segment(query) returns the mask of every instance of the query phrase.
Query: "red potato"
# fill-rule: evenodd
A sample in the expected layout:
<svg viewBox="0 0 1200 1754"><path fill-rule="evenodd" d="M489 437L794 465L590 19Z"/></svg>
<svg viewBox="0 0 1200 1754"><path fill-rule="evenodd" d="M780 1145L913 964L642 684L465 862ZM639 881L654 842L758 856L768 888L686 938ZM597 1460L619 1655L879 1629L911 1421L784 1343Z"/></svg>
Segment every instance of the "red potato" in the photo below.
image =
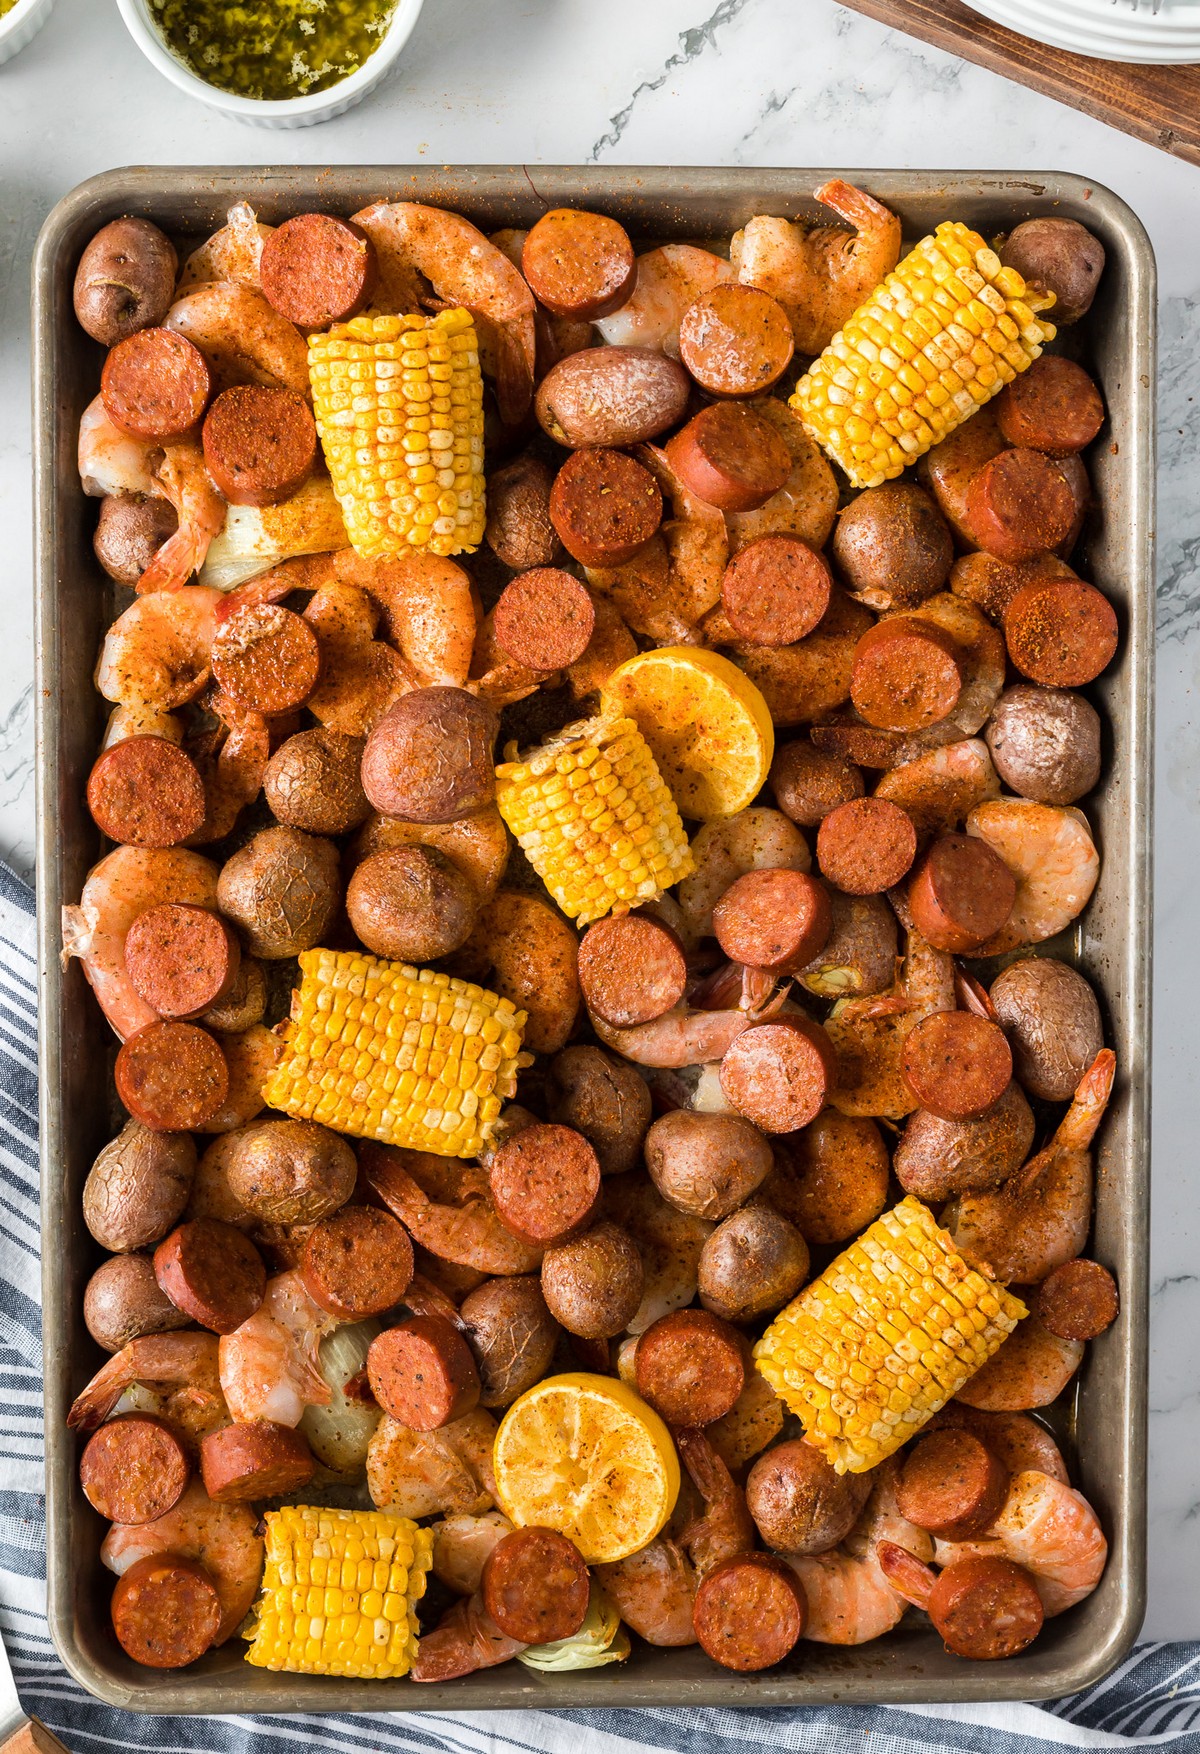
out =
<svg viewBox="0 0 1200 1754"><path fill-rule="evenodd" d="M860 493L839 515L831 550L852 597L877 611L912 608L944 588L955 554L950 530L929 493L911 481L893 481Z"/></svg>
<svg viewBox="0 0 1200 1754"><path fill-rule="evenodd" d="M873 1120L843 1115L829 1107L787 1143L761 1188L762 1198L793 1223L808 1242L820 1244L842 1243L859 1234L878 1216L887 1202L889 1157L879 1128Z"/></svg>
<svg viewBox="0 0 1200 1754"><path fill-rule="evenodd" d="M544 431L559 444L573 448L630 446L656 438L683 419L691 390L686 373L679 364L651 348L604 346L576 351L552 366L539 384L535 399L535 412Z"/></svg>
<svg viewBox="0 0 1200 1754"><path fill-rule="evenodd" d="M605 1176L624 1174L641 1161L642 1143L653 1117L649 1087L635 1069L622 1059L598 1047L581 1045L568 1048L554 1056L548 1068L548 1118L576 1128L591 1142Z"/></svg>
<svg viewBox="0 0 1200 1754"><path fill-rule="evenodd" d="M109 348L144 328L161 324L173 300L178 263L175 248L160 229L144 218L125 216L109 222L94 235L81 256L73 287L73 303L77 320L92 339Z"/></svg>
<svg viewBox="0 0 1200 1754"><path fill-rule="evenodd" d="M826 815L838 806L864 796L865 784L861 771L842 757L817 750L806 739L797 739L777 745L768 780L778 808L794 822L805 827L818 827Z"/></svg>
<svg viewBox="0 0 1200 1754"><path fill-rule="evenodd" d="M999 248L1002 262L1018 271L1033 290L1053 293L1056 300L1049 313L1056 325L1076 323L1090 308L1105 264L1105 250L1100 240L1077 220L1054 216L1028 220L1016 226Z"/></svg>

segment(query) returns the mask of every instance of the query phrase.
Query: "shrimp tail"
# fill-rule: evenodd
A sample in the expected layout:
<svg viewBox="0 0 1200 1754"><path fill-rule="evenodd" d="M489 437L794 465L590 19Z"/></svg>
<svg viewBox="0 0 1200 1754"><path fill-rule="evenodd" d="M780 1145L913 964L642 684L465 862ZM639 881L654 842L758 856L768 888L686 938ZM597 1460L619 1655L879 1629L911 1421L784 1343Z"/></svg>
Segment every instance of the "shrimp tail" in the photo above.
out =
<svg viewBox="0 0 1200 1754"><path fill-rule="evenodd" d="M897 226L895 216L885 207L864 191L840 179L833 179L814 190L816 200L834 212L857 231L862 232L885 226Z"/></svg>
<svg viewBox="0 0 1200 1754"><path fill-rule="evenodd" d="M75 1399L68 1413L66 1422L69 1429L92 1431L103 1422L131 1383L128 1362L121 1354L117 1354L103 1367Z"/></svg>
<svg viewBox="0 0 1200 1754"><path fill-rule="evenodd" d="M135 589L141 595L159 591L181 589L201 566L208 549L210 538L182 522L177 531L159 547L138 580Z"/></svg>
<svg viewBox="0 0 1200 1754"><path fill-rule="evenodd" d="M72 958L88 956L93 946L94 922L82 906L67 905L62 908L61 923L62 941L61 962L64 968Z"/></svg>
<svg viewBox="0 0 1200 1754"><path fill-rule="evenodd" d="M878 1542L875 1554L879 1567L890 1586L909 1603L921 1609L927 1608L936 1575L933 1569L897 1543L885 1540Z"/></svg>
<svg viewBox="0 0 1200 1754"><path fill-rule="evenodd" d="M1077 1087L1070 1107L1054 1136L1055 1147L1085 1151L1093 1139L1111 1097L1116 1071L1116 1058L1113 1050L1105 1048L1100 1050Z"/></svg>
<svg viewBox="0 0 1200 1754"><path fill-rule="evenodd" d="M514 426L520 423L528 412L533 394L533 375L526 352L517 339L493 324L486 324L491 332L495 369L495 389L500 418L505 425ZM478 324L486 322L478 313L473 313Z"/></svg>

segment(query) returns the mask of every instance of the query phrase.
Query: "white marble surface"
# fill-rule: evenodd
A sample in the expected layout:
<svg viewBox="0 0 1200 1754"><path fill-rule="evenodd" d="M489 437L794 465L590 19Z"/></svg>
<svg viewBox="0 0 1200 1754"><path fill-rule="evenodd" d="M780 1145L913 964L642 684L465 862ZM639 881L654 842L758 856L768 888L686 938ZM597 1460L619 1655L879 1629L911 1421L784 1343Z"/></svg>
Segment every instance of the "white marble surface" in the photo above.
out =
<svg viewBox="0 0 1200 1754"><path fill-rule="evenodd" d="M0 853L28 873L33 849L31 572L28 403L28 265L37 230L54 200L87 175L122 163L387 162L611 162L1051 168L1074 170L1114 187L1144 218L1158 253L1162 298L1158 732L1155 1164L1150 1460L1150 1637L1200 1637L1200 1233L1194 1192L1196 1019L1189 980L1200 972L1188 899L1200 861L1200 582L1200 402L1200 170L824 0L456 0L430 0L396 76L362 107L318 129L270 134L222 119L179 96L149 68L125 34L112 0L61 0L36 43L0 71L0 640Z"/></svg>

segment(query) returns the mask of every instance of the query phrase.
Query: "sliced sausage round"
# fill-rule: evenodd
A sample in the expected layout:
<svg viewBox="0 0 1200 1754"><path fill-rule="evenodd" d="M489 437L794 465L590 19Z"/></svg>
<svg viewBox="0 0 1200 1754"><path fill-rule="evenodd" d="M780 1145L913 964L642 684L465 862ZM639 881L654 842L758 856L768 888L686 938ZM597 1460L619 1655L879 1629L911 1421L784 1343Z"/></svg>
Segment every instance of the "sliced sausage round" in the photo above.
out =
<svg viewBox="0 0 1200 1754"><path fill-rule="evenodd" d="M663 921L648 913L637 912L603 919L590 926L580 942L578 958L579 981L588 1010L613 1027L631 1027L653 1020L680 1003L688 981L687 957L678 935Z"/></svg>
<svg viewBox="0 0 1200 1754"><path fill-rule="evenodd" d="M1012 1079L1012 1054L1007 1039L997 1024L967 1011L947 1011L925 1017L907 1034L902 1055L903 1077L921 1106L943 1121L979 1119L1003 1094Z"/></svg>
<svg viewBox="0 0 1200 1754"><path fill-rule="evenodd" d="M107 1420L89 1439L80 1461L80 1482L86 1498L103 1518L126 1525L146 1524L165 1514L180 1500L190 1478L191 1468L186 1451L177 1436L160 1419L133 1412Z"/></svg>
<svg viewBox="0 0 1200 1754"><path fill-rule="evenodd" d="M1081 451L1097 437L1104 420L1104 406L1099 391L1088 373L1077 363L1060 355L1043 354L1024 372L1007 384L995 400L994 410L1002 434L1011 446L1031 448L1056 458Z"/></svg>
<svg viewBox="0 0 1200 1754"><path fill-rule="evenodd" d="M256 1246L235 1226L219 1220L198 1217L179 1226L154 1250L154 1272L161 1290L200 1325L219 1334L232 1333L259 1310L266 1288L266 1270Z"/></svg>
<svg viewBox="0 0 1200 1754"><path fill-rule="evenodd" d="M1014 595L1003 617L1005 640L1012 663L1024 675L1036 683L1059 688L1079 688L1099 676L1115 655L1119 637L1118 619L1110 602L1095 587L1080 579L1048 579L1028 585Z"/></svg>
<svg viewBox="0 0 1200 1754"><path fill-rule="evenodd" d="M493 629L496 642L510 658L534 671L549 672L568 667L584 653L595 627L595 607L585 584L560 568L544 567L528 571L510 582L501 594L493 612Z"/></svg>
<svg viewBox="0 0 1200 1754"><path fill-rule="evenodd" d="M348 1205L315 1224L305 1244L300 1274L311 1297L325 1310L344 1321L355 1321L378 1315L398 1305L411 1281L414 1267L413 1245L405 1228L394 1216L373 1206Z"/></svg>
<svg viewBox="0 0 1200 1754"><path fill-rule="evenodd" d="M205 1435L200 1444L200 1465L203 1484L211 1500L220 1503L241 1503L274 1498L297 1491L311 1480L317 1468L307 1442L299 1431L266 1419L247 1423L235 1423Z"/></svg>
<svg viewBox="0 0 1200 1754"><path fill-rule="evenodd" d="M836 1076L836 1055L822 1026L799 1017L783 1016L750 1027L735 1039L720 1062L720 1086L728 1102L766 1133L789 1133L810 1123L823 1107Z"/></svg>
<svg viewBox="0 0 1200 1754"><path fill-rule="evenodd" d="M980 468L967 487L964 521L973 543L1004 560L1018 562L1031 560L1037 553L1057 548L1066 541L1076 523L1077 501L1068 479L1057 463L1036 450L1023 447L1005 450Z"/></svg>
<svg viewBox="0 0 1200 1754"><path fill-rule="evenodd" d="M214 677L226 693L250 710L270 717L288 713L303 705L315 687L320 669L320 649L314 629L304 617L277 604L246 604L221 623L214 638L211 657Z"/></svg>
<svg viewBox="0 0 1200 1754"><path fill-rule="evenodd" d="M168 1553L149 1555L135 1562L118 1580L111 1600L111 1618L116 1638L126 1654L141 1665L160 1669L181 1668L195 1661L216 1642L224 1615L216 1586L207 1570L198 1562Z"/></svg>
<svg viewBox="0 0 1200 1754"><path fill-rule="evenodd" d="M710 1424L731 1411L745 1385L747 1362L745 1344L735 1328L707 1310L690 1308L669 1313L650 1325L639 1337L634 1360L638 1392L669 1424L692 1428Z"/></svg>
<svg viewBox="0 0 1200 1754"><path fill-rule="evenodd" d="M162 903L141 913L130 926L125 945L125 967L136 992L163 1019L185 1019L200 1016L228 994L237 979L241 957L239 942L229 925L216 912L190 904Z"/></svg>
<svg viewBox="0 0 1200 1754"><path fill-rule="evenodd" d="M153 1022L133 1035L121 1047L113 1069L118 1095L131 1115L153 1131L194 1131L213 1118L225 1103L229 1087L229 1069L223 1051L213 1037L195 1024L173 1021Z"/></svg>
<svg viewBox="0 0 1200 1754"><path fill-rule="evenodd" d="M480 1588L486 1612L505 1636L526 1645L551 1643L570 1637L579 1630L588 1611L591 1575L581 1553L566 1536L551 1528L529 1525L505 1534L490 1552L482 1568Z"/></svg>
<svg viewBox="0 0 1200 1754"><path fill-rule="evenodd" d="M745 966L789 973L804 967L822 950L832 931L832 911L829 896L823 885L809 874L783 867L749 871L730 884L713 908L713 931L722 950L731 960Z"/></svg>
<svg viewBox="0 0 1200 1754"><path fill-rule="evenodd" d="M724 1560L705 1575L696 1592L692 1623L702 1650L721 1666L740 1672L753 1672L773 1666L789 1654L801 1636L807 1623L808 1603L798 1577L783 1561L762 1553L748 1553Z"/></svg>
<svg viewBox="0 0 1200 1754"><path fill-rule="evenodd" d="M738 397L764 394L777 382L792 360L795 339L787 313L775 298L756 287L732 280L718 283L687 306L679 326L679 351L681 360L697 383L715 397Z"/></svg>
<svg viewBox="0 0 1200 1754"><path fill-rule="evenodd" d="M263 294L279 314L302 329L321 329L353 317L366 306L376 279L375 251L368 237L352 222L322 213L295 215L276 228L264 243L259 270Z"/></svg>
<svg viewBox="0 0 1200 1754"><path fill-rule="evenodd" d="M739 639L754 645L774 647L795 643L814 630L829 607L833 581L829 566L820 552L796 536L770 533L749 543L736 554L725 569L721 584L722 601L727 619Z"/></svg>
<svg viewBox="0 0 1200 1754"><path fill-rule="evenodd" d="M669 464L687 489L705 502L727 512L745 512L757 509L786 483L792 467L791 455L777 429L747 405L721 402L702 409L665 446Z"/></svg>
<svg viewBox="0 0 1200 1754"><path fill-rule="evenodd" d="M601 1173L595 1151L581 1132L555 1123L534 1122L509 1136L492 1154L488 1167L492 1199L501 1222L518 1237L535 1247L554 1247L577 1235L593 1217L600 1195Z"/></svg>
<svg viewBox="0 0 1200 1754"><path fill-rule="evenodd" d="M632 559L658 528L663 516L663 498L656 480L642 464L618 449L593 447L574 451L558 470L550 496L550 519L560 539L572 557L586 567L613 567Z"/></svg>
<svg viewBox="0 0 1200 1754"><path fill-rule="evenodd" d="M107 355L101 378L101 395L106 413L117 427L137 438L163 443L186 436L201 421L213 390L212 372L203 354L189 339L167 328L155 327L139 331L116 344Z"/></svg>
<svg viewBox="0 0 1200 1754"><path fill-rule="evenodd" d="M1039 1284L1032 1303L1033 1313L1050 1332L1060 1338L1073 1341L1089 1341L1099 1336L1115 1321L1119 1312L1119 1299L1116 1283L1110 1272L1097 1262L1077 1257L1057 1267Z"/></svg>
<svg viewBox="0 0 1200 1754"><path fill-rule="evenodd" d="M958 648L941 627L910 614L882 620L861 636L855 649L850 685L851 701L862 719L876 728L897 731L920 731L945 719L957 703L964 681Z"/></svg>
<svg viewBox="0 0 1200 1754"><path fill-rule="evenodd" d="M385 1412L412 1430L430 1432L466 1415L478 1405L481 1381L465 1338L448 1322L436 1316L418 1315L382 1333L372 1341L367 1357L367 1372L372 1393Z"/></svg>
<svg viewBox="0 0 1200 1754"><path fill-rule="evenodd" d="M1002 1557L973 1557L953 1563L938 1574L926 1610L949 1652L974 1660L995 1660L1014 1656L1029 1646L1041 1630L1045 1615L1033 1578L1024 1568Z"/></svg>
<svg viewBox="0 0 1200 1754"><path fill-rule="evenodd" d="M913 820L901 806L879 797L861 797L836 806L821 822L817 838L817 859L823 877L843 893L859 896L883 893L900 882L907 874L917 853L917 836Z"/></svg>
<svg viewBox="0 0 1200 1754"><path fill-rule="evenodd" d="M536 298L555 316L589 323L613 313L628 301L636 280L636 253L627 233L617 221L599 213L559 207L544 214L529 230L521 252L521 270Z"/></svg>
<svg viewBox="0 0 1200 1754"><path fill-rule="evenodd" d="M201 434L205 463L214 484L231 504L259 507L275 505L294 496L313 471L317 452L317 436L312 412L301 396L288 389L253 384L232 386L217 396L206 416Z"/></svg>
<svg viewBox="0 0 1200 1754"><path fill-rule="evenodd" d="M944 1428L922 1437L907 1453L896 1483L896 1501L902 1517L940 1538L953 1541L970 1540L986 1534L1007 1499L1009 1472L982 1441L964 1429Z"/></svg>
<svg viewBox="0 0 1200 1754"><path fill-rule="evenodd" d="M932 947L960 955L979 947L1006 923L1016 900L1016 880L999 856L976 837L955 833L940 837L930 847L918 865L908 889L908 902L916 928ZM987 856L978 856L982 846Z"/></svg>
<svg viewBox="0 0 1200 1754"><path fill-rule="evenodd" d="M157 735L126 737L103 752L93 766L87 785L87 805L100 831L119 844L163 848L179 845L200 831L205 819L205 789L197 765L182 748Z"/></svg>

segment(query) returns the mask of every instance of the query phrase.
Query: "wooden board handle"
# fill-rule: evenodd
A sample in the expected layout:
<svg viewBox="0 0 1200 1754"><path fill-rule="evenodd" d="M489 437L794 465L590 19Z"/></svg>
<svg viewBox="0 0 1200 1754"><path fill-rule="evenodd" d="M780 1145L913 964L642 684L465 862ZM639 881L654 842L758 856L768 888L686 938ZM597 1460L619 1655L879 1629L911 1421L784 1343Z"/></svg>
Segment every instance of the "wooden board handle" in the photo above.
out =
<svg viewBox="0 0 1200 1754"><path fill-rule="evenodd" d="M0 1745L0 1754L71 1754L65 1745L37 1719L29 1719Z"/></svg>

